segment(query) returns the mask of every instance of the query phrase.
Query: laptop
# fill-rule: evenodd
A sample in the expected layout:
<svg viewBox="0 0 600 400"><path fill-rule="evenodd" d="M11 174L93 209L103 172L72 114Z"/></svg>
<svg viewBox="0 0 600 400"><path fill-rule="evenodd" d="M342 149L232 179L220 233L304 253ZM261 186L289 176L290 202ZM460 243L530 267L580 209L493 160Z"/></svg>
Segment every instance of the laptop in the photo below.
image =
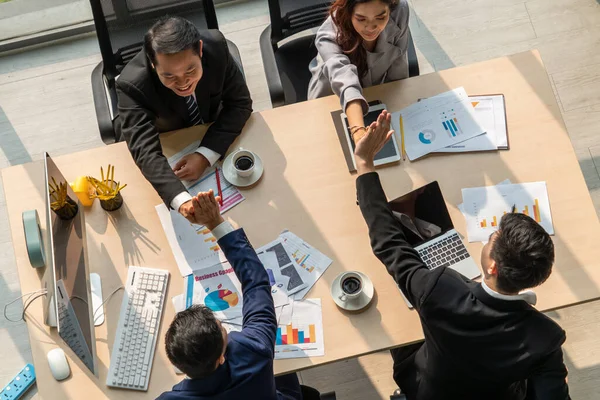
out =
<svg viewBox="0 0 600 400"><path fill-rule="evenodd" d="M457 231L455 230L438 183L435 181L389 202L394 215L402 226L408 241L417 251L427 267L431 270L442 267L452 268L469 279L473 279L481 275L481 271L469 253Z"/></svg>

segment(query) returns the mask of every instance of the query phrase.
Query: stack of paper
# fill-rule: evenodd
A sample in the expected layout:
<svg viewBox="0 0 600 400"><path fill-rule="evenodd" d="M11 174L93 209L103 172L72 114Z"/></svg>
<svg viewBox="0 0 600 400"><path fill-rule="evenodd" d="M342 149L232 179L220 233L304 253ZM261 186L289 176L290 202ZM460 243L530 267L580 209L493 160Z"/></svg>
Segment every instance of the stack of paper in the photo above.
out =
<svg viewBox="0 0 600 400"><path fill-rule="evenodd" d="M392 125L395 131L403 134L406 152L410 160L414 160L432 152L463 142L476 136L484 134L485 131L476 119L473 107L463 87L420 101L392 114ZM486 137L483 141L490 142L490 146L496 146L495 142Z"/></svg>
<svg viewBox="0 0 600 400"><path fill-rule="evenodd" d="M490 95L488 96L469 96L469 100L474 110L474 115L476 120L484 130L485 134L477 136L457 144L435 151L438 152L456 152L483 151L503 149L508 149L508 139L504 99L504 95Z"/></svg>
<svg viewBox="0 0 600 400"><path fill-rule="evenodd" d="M190 223L176 210L170 210L164 204L156 205L156 210L176 260L182 276L186 276L199 269L212 267L226 260L215 239L206 227ZM206 192L212 189L214 194L219 195L219 185L221 189L222 203L219 212L224 213L245 199L236 187L229 183L225 178L221 168L215 166L207 171L196 181L184 183L190 194L195 197L199 192ZM198 147L199 142L195 142L168 159L170 165L174 166L183 156L192 152Z"/></svg>
<svg viewBox="0 0 600 400"><path fill-rule="evenodd" d="M312 299L302 300L333 261L290 231L283 231L277 239L257 250L258 255L268 275L278 324L278 343L275 350L276 358L292 358L324 355L323 335L320 299ZM193 269L191 274L184 278L184 293L173 298L173 304L177 313L195 304L203 304L212 310L228 331L241 331L243 315L243 298L241 285L230 264L226 260L208 267ZM220 258L213 255L212 261Z"/></svg>
<svg viewBox="0 0 600 400"><path fill-rule="evenodd" d="M467 231L469 242L487 241L490 235L498 229L502 216L513 211L528 215L541 225L550 235L554 234L548 194L545 181L519 184L501 184L494 186L471 188L462 189L463 203L461 210L465 216L467 224Z"/></svg>

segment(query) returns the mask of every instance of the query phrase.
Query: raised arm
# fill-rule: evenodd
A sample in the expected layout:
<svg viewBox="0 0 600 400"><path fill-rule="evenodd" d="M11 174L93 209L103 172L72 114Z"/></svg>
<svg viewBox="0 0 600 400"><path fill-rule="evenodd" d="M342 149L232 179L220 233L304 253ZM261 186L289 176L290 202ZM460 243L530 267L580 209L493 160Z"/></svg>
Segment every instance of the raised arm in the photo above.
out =
<svg viewBox="0 0 600 400"><path fill-rule="evenodd" d="M329 81L333 92L340 98L342 109L346 112L349 103L355 102L361 105L363 115L368 112L368 105L362 94L362 88L358 74L357 68L350 60L337 43L336 38L337 30L331 17L328 17L318 31L315 40L315 45L319 55L324 63L322 72Z"/></svg>
<svg viewBox="0 0 600 400"><path fill-rule="evenodd" d="M242 229L234 230L229 223L224 221L220 214L217 199L211 191L200 193L192 199L195 222L204 225L212 231L228 261L232 266L237 277L241 283L243 300L243 323L242 334L258 342L272 358L274 350L277 322L268 275Z"/></svg>
<svg viewBox="0 0 600 400"><path fill-rule="evenodd" d="M383 111L378 120L371 125L369 133L357 142L355 156L358 173L357 183L357 195L360 208L368 227L371 244L374 253L385 266L409 301L418 309L431 291L443 269L439 269L433 272L429 271L414 248L407 242L401 226L393 215L380 182L379 177L374 168L373 159L394 132L389 130L390 113Z"/></svg>
<svg viewBox="0 0 600 400"><path fill-rule="evenodd" d="M184 186L174 173L163 153L159 138L159 132L154 124L155 116L148 108L144 107L145 97L136 87L127 82L117 81L117 91L122 133L134 160L144 176L153 186L167 206L170 206L173 200L178 194L187 192Z"/></svg>

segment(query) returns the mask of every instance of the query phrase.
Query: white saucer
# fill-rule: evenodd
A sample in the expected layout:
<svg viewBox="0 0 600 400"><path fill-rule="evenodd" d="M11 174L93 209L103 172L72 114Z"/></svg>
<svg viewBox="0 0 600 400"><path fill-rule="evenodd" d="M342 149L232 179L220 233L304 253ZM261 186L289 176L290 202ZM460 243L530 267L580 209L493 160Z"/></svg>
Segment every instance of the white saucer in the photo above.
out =
<svg viewBox="0 0 600 400"><path fill-rule="evenodd" d="M343 273L337 276L334 280L331 286L331 295L337 306L347 311L358 311L367 307L371 302L374 296L374 287L369 277L358 271L353 271L357 274L361 276L363 284L363 289L361 295L356 298L343 302L339 298L340 294L341 296L340 280Z"/></svg>
<svg viewBox="0 0 600 400"><path fill-rule="evenodd" d="M236 152L233 152L227 156L223 162L223 173L226 180L233 185L237 187L246 187L250 186L254 184L260 180L264 171L264 167L261 158L255 153L253 153L255 158L254 169L251 175L247 177L240 177L237 173L233 164L233 156Z"/></svg>

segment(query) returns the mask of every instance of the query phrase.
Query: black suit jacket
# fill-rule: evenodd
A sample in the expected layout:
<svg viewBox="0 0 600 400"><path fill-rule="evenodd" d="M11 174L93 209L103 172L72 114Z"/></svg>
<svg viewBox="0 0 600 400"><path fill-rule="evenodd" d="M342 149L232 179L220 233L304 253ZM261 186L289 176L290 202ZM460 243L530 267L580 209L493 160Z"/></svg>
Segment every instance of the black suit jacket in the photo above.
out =
<svg viewBox="0 0 600 400"><path fill-rule="evenodd" d="M119 119L117 134L120 140L126 140L130 151L136 163L146 178L153 186L167 205L180 193L186 191L184 186L172 171L163 153L159 138L159 133L189 127L189 116L184 97L179 96L162 84L145 54L143 49L126 65L116 83L118 97ZM201 32L203 43L202 62L204 73L195 90L196 99L204 122L214 122L208 129L200 145L223 155L240 133L252 112L252 101L242 73L230 54L224 37L218 30L206 30Z"/></svg>
<svg viewBox="0 0 600 400"><path fill-rule="evenodd" d="M371 173L357 177L358 199L362 213L368 225L371 243L374 253L385 266L419 314L425 338L424 343L405 365L395 367L394 378L409 399L425 400L454 399L467 400L524 399L528 390L528 398L548 400L568 400L568 388L565 382L567 372L563 362L561 347L565 340L565 333L557 324L524 301L506 301L489 296L479 283L469 280L452 269L442 268L429 271L413 247L407 243L401 226L393 216L377 174Z"/></svg>

